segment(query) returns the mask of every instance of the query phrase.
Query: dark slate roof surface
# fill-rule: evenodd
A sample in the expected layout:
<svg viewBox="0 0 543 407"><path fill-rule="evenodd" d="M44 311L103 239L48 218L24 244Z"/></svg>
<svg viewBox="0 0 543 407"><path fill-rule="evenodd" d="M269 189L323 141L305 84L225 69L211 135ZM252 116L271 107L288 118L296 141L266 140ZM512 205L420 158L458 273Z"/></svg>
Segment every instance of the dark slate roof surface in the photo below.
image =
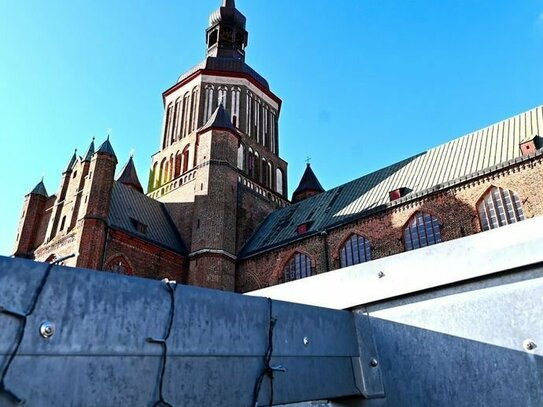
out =
<svg viewBox="0 0 543 407"><path fill-rule="evenodd" d="M402 161L394 164L270 214L240 252L239 257L245 258L257 253L265 251L351 221L413 198L431 193L445 187L526 159L522 155L519 146L521 140L543 134L543 105L531 110L462 137ZM409 188L412 192L391 204L388 193L402 187ZM310 224L307 234L300 236L297 232L297 226L304 223ZM535 154L543 154L541 149Z"/></svg>
<svg viewBox="0 0 543 407"><path fill-rule="evenodd" d="M69 162L65 170L64 169L64 173L72 171L77 161L77 149L76 149Z"/></svg>
<svg viewBox="0 0 543 407"><path fill-rule="evenodd" d="M84 157L83 161L91 161L93 154L94 156L95 150L94 139L93 139L90 144L88 149Z"/></svg>
<svg viewBox="0 0 543 407"><path fill-rule="evenodd" d="M30 193L31 194L40 195L46 197L48 197L48 194L44 185L43 180L39 182Z"/></svg>
<svg viewBox="0 0 543 407"><path fill-rule="evenodd" d="M308 163L305 170L300 182L296 190L294 191L293 196L300 192L307 191L316 191L323 192L324 189L318 180L311 167L309 163Z"/></svg>
<svg viewBox="0 0 543 407"><path fill-rule="evenodd" d="M116 180L121 183L127 185L132 186L138 190L139 192L143 193L143 189L139 180L132 156L121 171L121 173Z"/></svg>
<svg viewBox="0 0 543 407"><path fill-rule="evenodd" d="M112 193L110 212L108 220L111 227L122 230L152 243L173 251L182 255L188 255L188 251L177 230L164 204L136 191L132 188L115 180ZM137 231L134 220L148 227L145 234Z"/></svg>
<svg viewBox="0 0 543 407"><path fill-rule="evenodd" d="M216 128L223 129L228 129L234 131L236 134L237 132L230 119L221 102L216 109L209 119L208 119L207 123L198 130L200 132L204 131L208 129Z"/></svg>
<svg viewBox="0 0 543 407"><path fill-rule="evenodd" d="M109 135L108 137L99 147L97 151L97 152L109 154L115 157L116 157L116 155L111 144L109 140Z"/></svg>

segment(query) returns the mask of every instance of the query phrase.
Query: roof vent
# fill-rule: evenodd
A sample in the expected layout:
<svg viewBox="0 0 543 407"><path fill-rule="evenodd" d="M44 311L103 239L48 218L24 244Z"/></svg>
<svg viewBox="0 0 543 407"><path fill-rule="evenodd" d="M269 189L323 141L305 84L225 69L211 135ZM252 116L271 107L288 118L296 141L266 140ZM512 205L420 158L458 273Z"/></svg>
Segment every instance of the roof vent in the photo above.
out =
<svg viewBox="0 0 543 407"><path fill-rule="evenodd" d="M396 189L389 192L389 197L391 202L401 198L405 196L412 191L410 189L406 187L402 187L397 189Z"/></svg>
<svg viewBox="0 0 543 407"><path fill-rule="evenodd" d="M525 156L529 155L535 152L538 148L540 144L539 139L540 139L538 135L536 135L530 138L526 138L522 141L519 144L522 155Z"/></svg>
<svg viewBox="0 0 543 407"><path fill-rule="evenodd" d="M312 222L305 222L307 223L303 223L297 226L297 234L300 235L304 234L308 232L312 224Z"/></svg>

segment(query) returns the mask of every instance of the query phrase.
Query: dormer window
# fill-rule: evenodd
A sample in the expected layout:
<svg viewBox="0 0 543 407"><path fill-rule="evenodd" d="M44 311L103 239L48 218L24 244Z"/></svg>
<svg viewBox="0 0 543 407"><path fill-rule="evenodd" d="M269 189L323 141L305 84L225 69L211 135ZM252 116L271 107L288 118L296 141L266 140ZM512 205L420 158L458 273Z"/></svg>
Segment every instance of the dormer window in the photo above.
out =
<svg viewBox="0 0 543 407"><path fill-rule="evenodd" d="M147 225L133 218L130 218L131 221L134 227L138 233L145 234L147 233Z"/></svg>
<svg viewBox="0 0 543 407"><path fill-rule="evenodd" d="M404 187L400 187L402 188L398 188L389 192L389 197L391 202L401 198L405 196L412 191L411 190L411 189Z"/></svg>
<svg viewBox="0 0 543 407"><path fill-rule="evenodd" d="M300 235L307 233L311 227L312 223L313 222L306 222L297 226L297 234Z"/></svg>

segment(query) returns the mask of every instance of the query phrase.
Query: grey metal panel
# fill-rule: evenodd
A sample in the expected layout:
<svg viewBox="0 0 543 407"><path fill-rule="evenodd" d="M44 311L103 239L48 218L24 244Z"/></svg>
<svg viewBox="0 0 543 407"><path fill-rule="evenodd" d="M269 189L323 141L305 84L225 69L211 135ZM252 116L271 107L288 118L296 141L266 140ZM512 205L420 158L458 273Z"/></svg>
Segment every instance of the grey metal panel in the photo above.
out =
<svg viewBox="0 0 543 407"><path fill-rule="evenodd" d="M543 267L539 265L504 275L396 300L390 300L368 307L372 329L377 345L386 395L386 406L527 406L538 407L543 405L543 325L538 311L543 305ZM528 351L524 346L526 339L531 339L539 346L533 351Z"/></svg>
<svg viewBox="0 0 543 407"><path fill-rule="evenodd" d="M263 369L270 327L269 311L278 320L273 330L273 349L271 365L283 365L288 371L275 373L274 382L274 399L277 404L319 399L326 399L360 394L353 371L352 358L360 357L354 315L349 312L293 304L186 286L177 286L171 334L168 339L164 391L167 400L175 406L249 406L252 402L254 386ZM28 317L26 331L20 348L6 377L6 387L27 402L27 406L118 406L122 405L147 406L157 400L162 348L159 344L148 342L148 338L163 338L169 319L171 308L170 296L165 283L102 272L54 266L41 294L34 313ZM24 260L0 257L0 307L24 313L48 265ZM0 312L0 366L4 367L8 356L13 351L16 333L22 321ZM52 321L57 329L48 341L40 336L39 327L44 320ZM264 378L260 400L261 406L269 399L269 380ZM4 395L0 390L0 406L13 406Z"/></svg>

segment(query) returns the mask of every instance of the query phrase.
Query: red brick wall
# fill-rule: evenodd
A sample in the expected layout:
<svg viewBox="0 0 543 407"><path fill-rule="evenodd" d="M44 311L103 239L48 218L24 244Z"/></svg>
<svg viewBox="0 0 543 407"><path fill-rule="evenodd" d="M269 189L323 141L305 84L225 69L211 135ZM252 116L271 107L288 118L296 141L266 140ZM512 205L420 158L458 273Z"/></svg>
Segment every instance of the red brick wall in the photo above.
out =
<svg viewBox="0 0 543 407"><path fill-rule="evenodd" d="M477 233L481 231L477 210L477 205L484 194L493 186L509 189L518 193L522 202L525 218L543 215L543 189L540 184L543 174L542 159L530 163L526 163L496 172L448 189L386 210L380 213L328 231L327 236L315 236L268 252L243 261L239 265L237 279L236 290L244 292L280 283L283 269L294 253L302 252L310 256L317 273L340 268L339 253L344 243L353 233L357 233L369 239L372 250L372 258L375 259L399 253L404 251L403 236L404 227L417 211L423 211L437 218L441 226L442 240L446 241ZM325 260L327 251L329 261ZM327 243L325 250L324 242L325 238Z"/></svg>
<svg viewBox="0 0 543 407"><path fill-rule="evenodd" d="M37 234L45 208L47 197L39 195L30 194L25 197L25 200L23 206L23 214L19 226L16 238L15 249L15 255L23 257L32 257L32 251L35 247Z"/></svg>
<svg viewBox="0 0 543 407"><path fill-rule="evenodd" d="M153 245L138 238L120 231L110 229L104 260L104 265L106 265L113 259L118 256L123 256L127 261L136 276L147 278L160 279L167 278L171 280L175 280L179 283L186 283L188 272L188 260L182 256L169 250L163 249Z"/></svg>

